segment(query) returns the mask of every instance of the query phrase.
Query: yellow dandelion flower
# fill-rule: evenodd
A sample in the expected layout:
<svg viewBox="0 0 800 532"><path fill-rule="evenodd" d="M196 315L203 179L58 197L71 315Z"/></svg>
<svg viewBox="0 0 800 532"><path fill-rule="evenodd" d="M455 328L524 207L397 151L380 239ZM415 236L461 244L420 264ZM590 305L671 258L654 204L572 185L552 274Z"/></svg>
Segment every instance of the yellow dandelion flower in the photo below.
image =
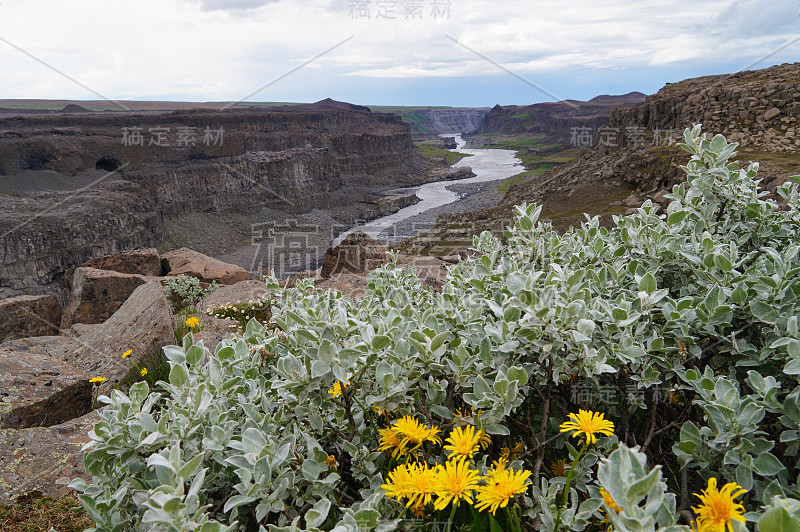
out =
<svg viewBox="0 0 800 532"><path fill-rule="evenodd" d="M347 389L349 387L349 383L342 383L341 381L337 381L329 391L328 389L328 393L334 398L342 395L343 389Z"/></svg>
<svg viewBox="0 0 800 532"><path fill-rule="evenodd" d="M708 487L700 494L693 494L701 500L701 506L693 508L697 516L696 523L698 532L724 532L727 526L728 531L733 532L732 519L745 523L743 504L733 502L737 498L748 491L735 483L726 483L721 490L717 490L717 479L712 477L708 481Z"/></svg>
<svg viewBox="0 0 800 532"><path fill-rule="evenodd" d="M324 466L325 465L330 469L336 469L338 466L336 459L333 455L329 455L324 462Z"/></svg>
<svg viewBox="0 0 800 532"><path fill-rule="evenodd" d="M122 357L123 359L128 357L132 354L132 350L130 349L126 351L122 354Z"/></svg>
<svg viewBox="0 0 800 532"><path fill-rule="evenodd" d="M193 328L198 327L199 325L199 320L196 316L192 316L187 319L186 319L185 323L188 327Z"/></svg>
<svg viewBox="0 0 800 532"><path fill-rule="evenodd" d="M492 462L492 470L490 470L489 474L490 476L492 471L500 471L505 470L508 463L508 458L502 456L497 460Z"/></svg>
<svg viewBox="0 0 800 532"><path fill-rule="evenodd" d="M140 375L143 377L147 375L148 373L148 369L145 367L144 367L140 369Z"/></svg>
<svg viewBox="0 0 800 532"><path fill-rule="evenodd" d="M486 450L491 445L492 441L491 437L485 431L481 430L477 433L480 440L480 446L482 450Z"/></svg>
<svg viewBox="0 0 800 532"><path fill-rule="evenodd" d="M416 419L411 416L407 416L395 421L392 428L397 435L400 441L400 445L405 453L414 453L426 441L437 444L441 444L441 439L439 436L439 429L436 427L432 427L419 423Z"/></svg>
<svg viewBox="0 0 800 532"><path fill-rule="evenodd" d="M424 462L420 462L410 465L408 469L411 477L408 490L408 498L407 507L414 506L424 506L430 502L434 493L436 470L430 467Z"/></svg>
<svg viewBox="0 0 800 532"><path fill-rule="evenodd" d="M563 458L553 463L552 462L550 468L553 475L559 477L565 477L568 469L568 465L566 464L566 460L567 459Z"/></svg>
<svg viewBox="0 0 800 532"><path fill-rule="evenodd" d="M89 380L90 383L101 383L107 380L106 378L101 376L97 376L90 379Z"/></svg>
<svg viewBox="0 0 800 532"><path fill-rule="evenodd" d="M497 509L506 507L510 501L518 494L525 492L532 482L529 479L531 472L526 470L520 471L515 471L504 467L490 472L486 479L487 485L478 488L477 493L477 503L474 507L480 511L488 509L494 515Z"/></svg>
<svg viewBox="0 0 800 532"><path fill-rule="evenodd" d="M613 422L604 419L604 414L580 409L577 415L572 413L568 414L572 421L566 421L560 425L560 432L573 432L572 436L577 437L581 434L585 434L588 444L592 444L596 442L596 434L613 435L614 427Z"/></svg>
<svg viewBox="0 0 800 532"><path fill-rule="evenodd" d="M387 498L393 498L399 501L408 496L412 487L411 480L412 482L410 466L406 464L401 464L388 474L387 482L381 486L384 491Z"/></svg>
<svg viewBox="0 0 800 532"><path fill-rule="evenodd" d="M435 510L442 510L452 503L456 508L462 499L473 505L472 492L478 489L478 483L482 478L476 470L471 469L465 457L449 460L445 466L438 466L436 472L434 483L437 499L434 505Z"/></svg>
<svg viewBox="0 0 800 532"><path fill-rule="evenodd" d="M380 438L378 451L390 453L396 459L403 451L400 441L395 431L391 428L386 428L384 429L379 429Z"/></svg>
<svg viewBox="0 0 800 532"><path fill-rule="evenodd" d="M525 446L523 442L520 441L516 443L512 449L513 454L516 456L522 454L525 450Z"/></svg>
<svg viewBox="0 0 800 532"><path fill-rule="evenodd" d="M614 511L614 512L619 513L622 511L622 508L618 506L609 493L605 489L601 487L600 492L606 505Z"/></svg>
<svg viewBox="0 0 800 532"><path fill-rule="evenodd" d="M508 462L510 458L511 450L507 447L504 446L501 450L499 460L502 461Z"/></svg>
<svg viewBox="0 0 800 532"><path fill-rule="evenodd" d="M448 438L445 441L449 444L444 446L444 450L450 451L449 457L460 456L471 458L478 450L481 440L481 435L482 431L475 432L475 427L468 424L465 428L458 427L453 430Z"/></svg>

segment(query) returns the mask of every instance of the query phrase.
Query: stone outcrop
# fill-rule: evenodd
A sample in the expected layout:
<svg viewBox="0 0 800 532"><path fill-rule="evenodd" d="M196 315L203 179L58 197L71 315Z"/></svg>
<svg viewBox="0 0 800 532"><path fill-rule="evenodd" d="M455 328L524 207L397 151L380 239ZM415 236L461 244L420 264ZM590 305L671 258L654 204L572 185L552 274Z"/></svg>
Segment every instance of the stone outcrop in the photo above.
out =
<svg viewBox="0 0 800 532"><path fill-rule="evenodd" d="M81 447L90 441L88 433L100 418L99 413L94 411L79 418L60 424L49 427L17 429L0 429L0 504L12 504L18 497L36 493L55 498L63 496L73 491L67 486L72 479L79 477L89 480L89 475L84 471Z"/></svg>
<svg viewBox="0 0 800 532"><path fill-rule="evenodd" d="M44 349L19 345L16 349L9 347L0 347L0 428L23 428L41 426L50 426L71 420L89 412L92 407L92 385L85 373L48 354Z"/></svg>
<svg viewBox="0 0 800 532"><path fill-rule="evenodd" d="M126 274L136 274L146 276L162 276L161 260L157 250L154 248L145 248L120 253L108 256L91 259L80 266L101 270L105 270Z"/></svg>
<svg viewBox="0 0 800 532"><path fill-rule="evenodd" d="M197 306L199 312L207 312L224 306L228 304L234 304L238 302L246 302L260 299L269 296L270 292L267 288L265 282L260 280L246 280L227 286L223 286L213 292L204 298Z"/></svg>
<svg viewBox="0 0 800 532"><path fill-rule="evenodd" d="M249 279L250 275L248 271L241 267L224 262L187 248L181 248L164 254L161 259L162 269L167 276L174 276L183 275L197 278L206 283L211 283L215 280L218 284L231 285Z"/></svg>
<svg viewBox="0 0 800 532"><path fill-rule="evenodd" d="M59 325L61 321L62 311L58 301L53 295L30 296L24 295L0 300L0 342L11 339L35 336L41 336L58 334Z"/></svg>
<svg viewBox="0 0 800 532"><path fill-rule="evenodd" d="M346 273L362 273L370 271L383 264L387 263L386 247L373 238L360 231L356 231L347 236L338 246L328 249L323 260L321 276L327 278L335 274Z"/></svg>
<svg viewBox="0 0 800 532"><path fill-rule="evenodd" d="M476 130L489 108L400 108L396 110L392 109L391 112L400 116L409 126L412 134L417 135L435 135L453 133L470 133Z"/></svg>
<svg viewBox="0 0 800 532"><path fill-rule="evenodd" d="M114 385L126 388L131 378L138 378L136 366L146 366L155 357L163 357L161 347L175 343L169 306L161 285L158 281L151 281L136 288L126 302L109 319L75 338L59 336L68 343L54 343L46 348L49 354L60 359L92 376L101 376L107 379L100 388L104 390ZM128 350L133 350L129 358L123 359L121 355Z"/></svg>
<svg viewBox="0 0 800 532"><path fill-rule="evenodd" d="M113 315L125 302L137 287L147 282L149 278L142 275L121 273L87 267L80 267L75 269L69 301L62 317L61 329L69 329L74 323L93 324L102 323Z"/></svg>

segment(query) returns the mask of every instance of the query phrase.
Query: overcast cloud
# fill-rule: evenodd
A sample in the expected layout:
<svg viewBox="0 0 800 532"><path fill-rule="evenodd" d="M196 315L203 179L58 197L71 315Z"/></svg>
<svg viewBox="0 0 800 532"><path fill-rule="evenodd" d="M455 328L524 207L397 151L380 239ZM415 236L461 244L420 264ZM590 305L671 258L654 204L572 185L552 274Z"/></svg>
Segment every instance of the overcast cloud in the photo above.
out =
<svg viewBox="0 0 800 532"><path fill-rule="evenodd" d="M562 97L587 97L602 92L654 91L667 82L697 75L731 72L746 67L800 36L800 8L795 0L684 1L680 0L629 1L465 0L447 0L140 0L134 3L104 0L2 0L0 7L0 37L111 99L238 100L351 36L348 41L249 99L256 101L314 101L328 96L364 104L417 104L492 105L496 103L528 103L553 99L500 69L493 61ZM0 98L53 98L96 99L95 95L0 40ZM759 62L754 68L795 60L800 54L800 41ZM394 18L383 8L394 5Z"/></svg>

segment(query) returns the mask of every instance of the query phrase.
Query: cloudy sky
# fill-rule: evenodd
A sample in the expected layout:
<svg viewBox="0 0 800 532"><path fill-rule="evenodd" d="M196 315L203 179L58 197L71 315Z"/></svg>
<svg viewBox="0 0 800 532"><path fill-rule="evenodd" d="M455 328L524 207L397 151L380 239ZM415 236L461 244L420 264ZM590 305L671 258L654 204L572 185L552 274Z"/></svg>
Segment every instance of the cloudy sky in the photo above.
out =
<svg viewBox="0 0 800 532"><path fill-rule="evenodd" d="M636 90L652 94L666 83L690 77L764 67L800 59L800 1L796 0L646 0L642 2L623 0L261 0L0 0L0 98L98 99L97 93L108 99L214 101L316 101L327 97L362 104L488 106L499 104L521 104L567 98L587 99L599 94L619 94Z"/></svg>

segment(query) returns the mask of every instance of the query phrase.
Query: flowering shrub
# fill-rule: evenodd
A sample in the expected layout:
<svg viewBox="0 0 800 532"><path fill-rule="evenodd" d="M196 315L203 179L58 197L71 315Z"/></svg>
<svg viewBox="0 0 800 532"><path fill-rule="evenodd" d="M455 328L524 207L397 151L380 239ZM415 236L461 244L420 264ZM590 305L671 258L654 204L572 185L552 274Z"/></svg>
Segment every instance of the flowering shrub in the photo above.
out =
<svg viewBox="0 0 800 532"><path fill-rule="evenodd" d="M485 232L474 240L476 255L451 268L442 294L425 289L414 275L390 263L371 274L366 298L357 302L302 281L276 301L269 326L250 320L241 336L220 343L213 354L186 335L181 345L164 348L170 364L169 378L154 390L144 381L99 399L107 404L86 448L85 465L93 480L72 482L99 531L145 530L381 531L411 529L411 518L464 530L596 530L607 527L617 531L798 530L800 519L797 452L800 445L800 204L796 179L778 189L783 207L759 191L756 162L744 170L729 161L736 147L721 136L708 140L698 127L685 133L687 182L675 187L663 215L647 200L635 214L616 218L613 229L603 228L595 217L560 236L538 220L541 207L521 205L503 240Z"/></svg>
<svg viewBox="0 0 800 532"><path fill-rule="evenodd" d="M238 321L243 329L250 320L255 320L262 324L266 324L269 320L271 316L272 300L268 298L263 298L244 302L231 303L219 308L213 309L207 312L210 316L221 319L229 319Z"/></svg>

